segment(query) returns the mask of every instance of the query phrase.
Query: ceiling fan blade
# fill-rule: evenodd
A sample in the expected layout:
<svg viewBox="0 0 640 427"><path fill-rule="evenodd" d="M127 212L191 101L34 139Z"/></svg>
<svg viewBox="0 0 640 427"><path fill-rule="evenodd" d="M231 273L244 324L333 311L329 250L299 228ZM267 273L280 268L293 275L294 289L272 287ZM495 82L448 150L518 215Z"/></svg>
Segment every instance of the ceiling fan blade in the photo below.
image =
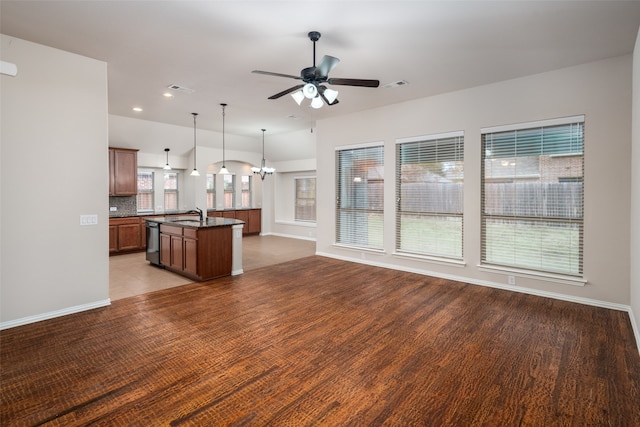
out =
<svg viewBox="0 0 640 427"><path fill-rule="evenodd" d="M324 55L320 63L316 68L315 72L317 77L327 77L329 73L340 61L339 59L328 55Z"/></svg>
<svg viewBox="0 0 640 427"><path fill-rule="evenodd" d="M372 87L374 88L379 86L379 80L356 79L340 78L327 78L327 83L335 85L355 86L366 87Z"/></svg>
<svg viewBox="0 0 640 427"><path fill-rule="evenodd" d="M280 77L290 78L297 79L301 79L301 77L287 74L278 73L265 71L257 70L253 70L252 73Z"/></svg>
<svg viewBox="0 0 640 427"><path fill-rule="evenodd" d="M305 84L301 84L292 87L274 95L271 96L267 99L277 99L285 95L295 91L302 88L304 85Z"/></svg>

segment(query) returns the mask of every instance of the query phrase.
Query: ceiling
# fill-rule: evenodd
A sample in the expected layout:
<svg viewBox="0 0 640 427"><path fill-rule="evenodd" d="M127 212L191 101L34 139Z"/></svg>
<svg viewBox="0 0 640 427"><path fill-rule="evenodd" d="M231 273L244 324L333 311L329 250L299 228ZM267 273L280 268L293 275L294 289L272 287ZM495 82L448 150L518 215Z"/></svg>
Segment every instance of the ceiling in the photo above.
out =
<svg viewBox="0 0 640 427"><path fill-rule="evenodd" d="M260 138L262 127L275 134L310 128L316 120L424 97L631 53L640 23L640 2L589 1L317 1L307 0L285 1L8 1L0 1L0 33L105 61L108 65L109 114L192 127L192 112L198 112L198 128L222 131L221 103L226 103L226 132ZM317 110L298 106L289 95L273 101L266 98L300 82L293 79L253 74L254 69L295 75L313 63L313 45L306 34L313 29L323 34L317 45L317 62L325 54L340 58L340 64L330 73L331 77L377 79L382 83L378 89L334 86L339 92L339 104ZM175 91L172 100L162 97L172 83L191 89L193 93ZM409 84L388 89L382 86L402 79ZM135 105L144 108L140 113L131 110Z"/></svg>

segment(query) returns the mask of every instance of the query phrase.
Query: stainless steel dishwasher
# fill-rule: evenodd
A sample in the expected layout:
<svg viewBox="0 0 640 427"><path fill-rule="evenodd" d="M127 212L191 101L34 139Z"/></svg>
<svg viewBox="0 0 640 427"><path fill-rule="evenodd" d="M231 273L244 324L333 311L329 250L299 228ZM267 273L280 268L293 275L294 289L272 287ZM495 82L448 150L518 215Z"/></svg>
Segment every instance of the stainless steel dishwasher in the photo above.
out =
<svg viewBox="0 0 640 427"><path fill-rule="evenodd" d="M161 266L160 257L160 231L159 224L156 222L146 220L146 260L154 265Z"/></svg>

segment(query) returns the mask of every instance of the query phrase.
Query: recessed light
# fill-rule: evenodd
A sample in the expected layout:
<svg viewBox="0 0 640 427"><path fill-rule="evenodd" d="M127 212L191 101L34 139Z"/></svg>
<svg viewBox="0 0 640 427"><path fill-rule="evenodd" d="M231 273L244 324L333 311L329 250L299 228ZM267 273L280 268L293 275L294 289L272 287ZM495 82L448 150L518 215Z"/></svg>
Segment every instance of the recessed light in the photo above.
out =
<svg viewBox="0 0 640 427"><path fill-rule="evenodd" d="M141 112L144 110L140 107L133 107L132 110L136 112Z"/></svg>
<svg viewBox="0 0 640 427"><path fill-rule="evenodd" d="M163 96L166 98L173 98L174 96L174 95L168 92L164 92L166 93L163 93Z"/></svg>

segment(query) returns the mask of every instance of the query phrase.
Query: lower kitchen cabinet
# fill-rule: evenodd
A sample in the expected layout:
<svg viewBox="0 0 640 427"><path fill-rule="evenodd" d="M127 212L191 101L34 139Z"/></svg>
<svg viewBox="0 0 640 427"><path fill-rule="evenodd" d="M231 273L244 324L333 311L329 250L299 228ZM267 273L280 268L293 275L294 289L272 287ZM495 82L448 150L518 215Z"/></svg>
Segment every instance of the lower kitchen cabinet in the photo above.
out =
<svg viewBox="0 0 640 427"><path fill-rule="evenodd" d="M245 222L243 229L243 235L254 234L259 234L261 231L261 209L255 208L257 209L236 209L238 210L229 209L221 211L209 211L206 216L213 217L222 217L238 219Z"/></svg>
<svg viewBox="0 0 640 427"><path fill-rule="evenodd" d="M221 227L214 227L192 228L160 224L160 260L165 268L195 280L206 280L231 274L232 264L232 230L231 226Z"/></svg>
<svg viewBox="0 0 640 427"><path fill-rule="evenodd" d="M110 218L109 223L109 250L110 254L121 252L126 252L139 250L144 248L141 244L143 238L141 234L143 229L140 226L140 218L136 217L130 217L126 218Z"/></svg>

